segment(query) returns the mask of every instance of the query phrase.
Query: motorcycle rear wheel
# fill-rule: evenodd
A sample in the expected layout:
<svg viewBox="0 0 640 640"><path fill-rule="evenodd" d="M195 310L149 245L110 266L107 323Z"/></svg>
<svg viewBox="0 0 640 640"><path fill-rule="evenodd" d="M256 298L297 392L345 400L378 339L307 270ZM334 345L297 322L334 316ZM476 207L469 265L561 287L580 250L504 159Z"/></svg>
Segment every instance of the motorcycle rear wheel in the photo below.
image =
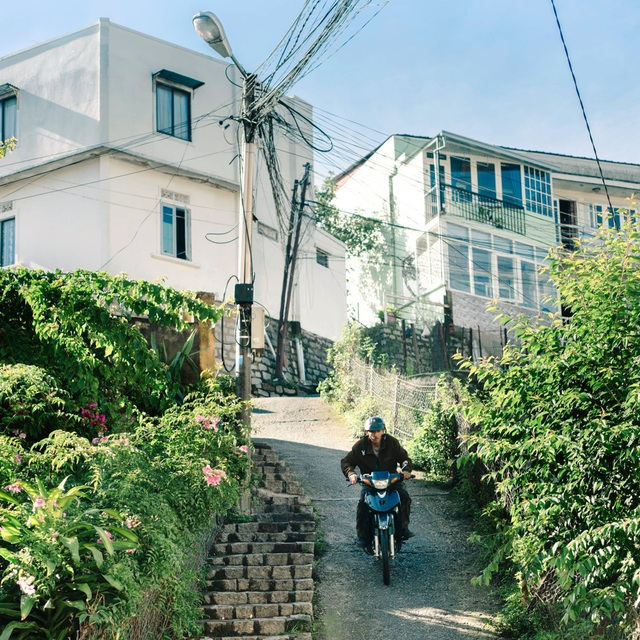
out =
<svg viewBox="0 0 640 640"><path fill-rule="evenodd" d="M390 584L390 543L388 530L384 529L379 531L379 537L383 574L383 582L386 586Z"/></svg>

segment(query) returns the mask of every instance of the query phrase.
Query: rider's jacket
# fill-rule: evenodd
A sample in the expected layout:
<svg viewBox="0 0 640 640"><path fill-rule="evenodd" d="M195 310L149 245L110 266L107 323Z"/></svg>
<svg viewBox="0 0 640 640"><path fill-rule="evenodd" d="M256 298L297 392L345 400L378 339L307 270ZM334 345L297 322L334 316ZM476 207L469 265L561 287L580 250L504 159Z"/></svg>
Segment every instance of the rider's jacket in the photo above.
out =
<svg viewBox="0 0 640 640"><path fill-rule="evenodd" d="M372 444L366 435L355 443L351 450L341 461L341 470L346 477L358 467L361 473L369 473L379 470L395 473L398 469L404 465L404 471L412 472L412 464L407 452L396 438L385 433L382 438L380 451L377 456L374 452Z"/></svg>

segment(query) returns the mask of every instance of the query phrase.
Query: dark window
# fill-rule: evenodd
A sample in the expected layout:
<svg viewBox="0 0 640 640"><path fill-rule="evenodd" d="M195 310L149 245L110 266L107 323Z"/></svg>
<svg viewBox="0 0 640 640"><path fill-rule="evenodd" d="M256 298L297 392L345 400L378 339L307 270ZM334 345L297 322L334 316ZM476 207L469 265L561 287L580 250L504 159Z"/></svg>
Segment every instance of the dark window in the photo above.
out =
<svg viewBox="0 0 640 640"><path fill-rule="evenodd" d="M471 192L471 163L469 158L465 158L452 156L450 159L451 167L451 175L452 185L454 188L463 192ZM466 193L454 192L454 202L458 197L460 201L471 201L471 195Z"/></svg>
<svg viewBox="0 0 640 640"><path fill-rule="evenodd" d="M0 100L0 141L5 141L17 137L17 97L14 95Z"/></svg>
<svg viewBox="0 0 640 640"><path fill-rule="evenodd" d="M169 255L180 259L189 260L191 251L190 246L190 215L188 210L186 209L169 205L162 205L162 254Z"/></svg>
<svg viewBox="0 0 640 640"><path fill-rule="evenodd" d="M324 251L320 249L316 249L316 259L317 263L324 267L329 268L329 254Z"/></svg>
<svg viewBox="0 0 640 640"><path fill-rule="evenodd" d="M160 83L156 83L156 110L157 130L162 133L176 137L185 140L191 141L191 94L178 88Z"/></svg>
<svg viewBox="0 0 640 640"><path fill-rule="evenodd" d="M520 165L505 163L501 163L502 192L502 198L505 203L512 204L522 208L522 185Z"/></svg>
<svg viewBox="0 0 640 640"><path fill-rule="evenodd" d="M486 196L495 199L497 198L496 191L496 183L495 166L493 163L483 162L477 162L478 182L478 192L480 196Z"/></svg>
<svg viewBox="0 0 640 640"><path fill-rule="evenodd" d="M10 218L0 221L0 267L3 267L15 264L15 218Z"/></svg>

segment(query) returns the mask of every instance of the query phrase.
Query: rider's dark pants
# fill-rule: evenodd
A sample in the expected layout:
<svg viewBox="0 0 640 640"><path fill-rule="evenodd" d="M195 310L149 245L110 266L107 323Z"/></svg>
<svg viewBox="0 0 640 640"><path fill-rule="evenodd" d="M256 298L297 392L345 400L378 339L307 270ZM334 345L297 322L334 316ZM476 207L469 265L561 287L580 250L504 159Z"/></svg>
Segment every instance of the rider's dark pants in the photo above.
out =
<svg viewBox="0 0 640 640"><path fill-rule="evenodd" d="M357 509L357 517L356 526L358 538L369 539L370 534L367 516L368 516L368 508L365 503L364 500L367 489L363 486ZM401 525L403 529L409 529L411 498L405 487L401 484L393 488L397 490L400 496L401 504L400 510L401 514Z"/></svg>

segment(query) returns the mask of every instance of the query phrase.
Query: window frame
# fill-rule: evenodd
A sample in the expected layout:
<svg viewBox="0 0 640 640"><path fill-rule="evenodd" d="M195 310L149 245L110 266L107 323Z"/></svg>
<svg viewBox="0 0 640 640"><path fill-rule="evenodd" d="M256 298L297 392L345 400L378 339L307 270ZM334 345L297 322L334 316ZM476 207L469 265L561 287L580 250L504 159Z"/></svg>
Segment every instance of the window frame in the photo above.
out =
<svg viewBox="0 0 640 640"><path fill-rule="evenodd" d="M160 206L160 251L161 255L173 258L187 262L192 262L192 241L191 218L191 211L188 207L170 203L162 202ZM171 220L170 224L171 236L170 247L167 242L168 238L165 234L168 227L166 215L171 212ZM178 212L182 212L182 223L179 223L180 218L178 216ZM178 237L181 233L182 238ZM178 249L183 246L182 250Z"/></svg>
<svg viewBox="0 0 640 640"><path fill-rule="evenodd" d="M329 269L329 262L330 254L322 249L316 246L316 263L325 268Z"/></svg>
<svg viewBox="0 0 640 640"><path fill-rule="evenodd" d="M4 93L0 92L0 142L4 142L13 138L17 140L17 123L18 97L16 91L5 91ZM7 106L10 101L13 105L12 120L11 126L8 131L7 118L8 120L7 110Z"/></svg>
<svg viewBox="0 0 640 640"><path fill-rule="evenodd" d="M182 86L163 80L156 79L155 84L155 108L156 132L189 142L192 142L192 109L193 93L188 87ZM169 92L169 108L170 112L168 116L170 121L165 127L161 127L161 103L160 98L161 92ZM184 123L176 123L176 100L177 96L185 96L187 116ZM180 135L180 131L183 127L185 130L184 135Z"/></svg>
<svg viewBox="0 0 640 640"><path fill-rule="evenodd" d="M16 264L16 216L14 215L0 219L0 268L12 266ZM5 243L6 239L5 234L6 229L10 222L11 224L10 230L11 236L10 248L11 252L11 260L5 262L5 253L7 250Z"/></svg>

